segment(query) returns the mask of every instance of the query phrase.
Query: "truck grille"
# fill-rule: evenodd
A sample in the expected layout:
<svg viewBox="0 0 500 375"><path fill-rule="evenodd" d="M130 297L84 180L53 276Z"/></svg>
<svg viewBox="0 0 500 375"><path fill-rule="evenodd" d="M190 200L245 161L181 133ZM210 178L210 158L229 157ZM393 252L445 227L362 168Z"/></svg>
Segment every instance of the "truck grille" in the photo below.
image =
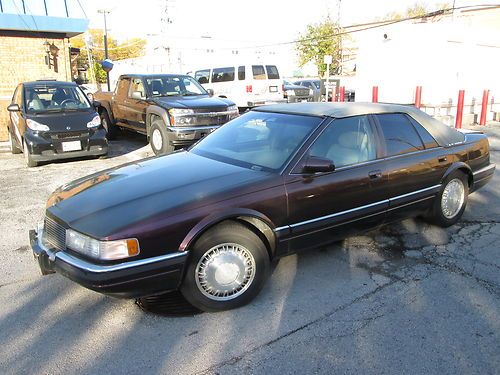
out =
<svg viewBox="0 0 500 375"><path fill-rule="evenodd" d="M44 223L44 240L54 248L58 250L64 250L66 246L66 231L64 227L52 219L46 216Z"/></svg>
<svg viewBox="0 0 500 375"><path fill-rule="evenodd" d="M298 96L309 96L309 89L294 89L295 95Z"/></svg>

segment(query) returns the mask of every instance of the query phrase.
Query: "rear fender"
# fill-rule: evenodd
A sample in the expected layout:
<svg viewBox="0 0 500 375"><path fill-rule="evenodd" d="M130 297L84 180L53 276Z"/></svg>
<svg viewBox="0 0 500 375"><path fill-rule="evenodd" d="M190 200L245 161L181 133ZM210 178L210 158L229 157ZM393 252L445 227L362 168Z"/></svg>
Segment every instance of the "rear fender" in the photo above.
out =
<svg viewBox="0 0 500 375"><path fill-rule="evenodd" d="M456 171L460 171L466 175L468 179L468 184L470 189L471 188L473 183L473 174L471 169L469 165L463 162L453 162L445 173L441 180L442 184L450 174Z"/></svg>

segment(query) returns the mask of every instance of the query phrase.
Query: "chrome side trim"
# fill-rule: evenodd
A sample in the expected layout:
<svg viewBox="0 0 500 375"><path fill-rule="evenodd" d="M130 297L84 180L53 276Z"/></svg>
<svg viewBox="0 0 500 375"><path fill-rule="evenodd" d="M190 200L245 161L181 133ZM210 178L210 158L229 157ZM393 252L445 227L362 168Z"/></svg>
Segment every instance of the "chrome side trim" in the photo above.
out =
<svg viewBox="0 0 500 375"><path fill-rule="evenodd" d="M187 252L180 252L144 259L112 265L98 265L82 260L64 252L60 251L55 254L56 259L58 259L74 267L93 273L101 273L117 271L137 267L171 259L179 258L183 256L187 256Z"/></svg>
<svg viewBox="0 0 500 375"><path fill-rule="evenodd" d="M426 188L422 189L409 193L401 195L394 197L389 198L389 201L395 200L408 197L414 195L425 192L430 190L437 189L441 187L441 184L439 184Z"/></svg>
<svg viewBox="0 0 500 375"><path fill-rule="evenodd" d="M478 170L473 172L473 176L475 176L482 173L486 172L492 169L494 170L496 168L496 164L492 163L489 164L489 165Z"/></svg>
<svg viewBox="0 0 500 375"><path fill-rule="evenodd" d="M279 227L274 229L274 233L285 229L296 228L296 227L308 224L327 219L347 214L368 208L383 204L389 203L389 204L393 201L403 198L440 188L442 185L439 184L409 193L393 197L366 205L343 211L316 218L301 222L296 223L286 226ZM389 208L386 210L392 210L401 207L405 206L425 200L431 197L425 197L427 198L419 199L413 202L409 202L401 206Z"/></svg>

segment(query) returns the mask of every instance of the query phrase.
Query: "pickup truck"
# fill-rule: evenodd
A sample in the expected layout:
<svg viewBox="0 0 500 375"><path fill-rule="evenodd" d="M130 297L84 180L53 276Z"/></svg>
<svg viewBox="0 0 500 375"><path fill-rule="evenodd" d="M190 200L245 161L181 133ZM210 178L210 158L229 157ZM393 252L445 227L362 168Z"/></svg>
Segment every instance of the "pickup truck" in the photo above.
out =
<svg viewBox="0 0 500 375"><path fill-rule="evenodd" d="M195 80L191 77L186 75L162 74L142 75L136 74L120 75L114 92L99 92L94 94L94 99L100 103L98 110L102 123L108 134L108 139L112 139L116 134L117 128L122 128L146 135L155 155L171 153L177 147L189 146L230 120L239 116L238 107L231 101L225 98L212 97L213 93L208 92Z"/></svg>

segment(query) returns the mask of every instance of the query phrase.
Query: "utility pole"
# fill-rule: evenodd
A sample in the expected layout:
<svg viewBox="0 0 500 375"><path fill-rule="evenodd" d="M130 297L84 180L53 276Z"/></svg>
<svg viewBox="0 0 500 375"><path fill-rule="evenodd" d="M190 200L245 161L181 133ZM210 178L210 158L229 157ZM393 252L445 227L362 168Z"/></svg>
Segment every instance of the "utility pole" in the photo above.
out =
<svg viewBox="0 0 500 375"><path fill-rule="evenodd" d="M110 12L111 11L103 10L98 10L98 13L100 13L104 15L104 43L105 55L105 59L108 59L108 53L107 34L107 27L106 14L109 14ZM110 71L106 72L107 80L107 87L108 91L112 91L110 89L110 81L109 72Z"/></svg>

